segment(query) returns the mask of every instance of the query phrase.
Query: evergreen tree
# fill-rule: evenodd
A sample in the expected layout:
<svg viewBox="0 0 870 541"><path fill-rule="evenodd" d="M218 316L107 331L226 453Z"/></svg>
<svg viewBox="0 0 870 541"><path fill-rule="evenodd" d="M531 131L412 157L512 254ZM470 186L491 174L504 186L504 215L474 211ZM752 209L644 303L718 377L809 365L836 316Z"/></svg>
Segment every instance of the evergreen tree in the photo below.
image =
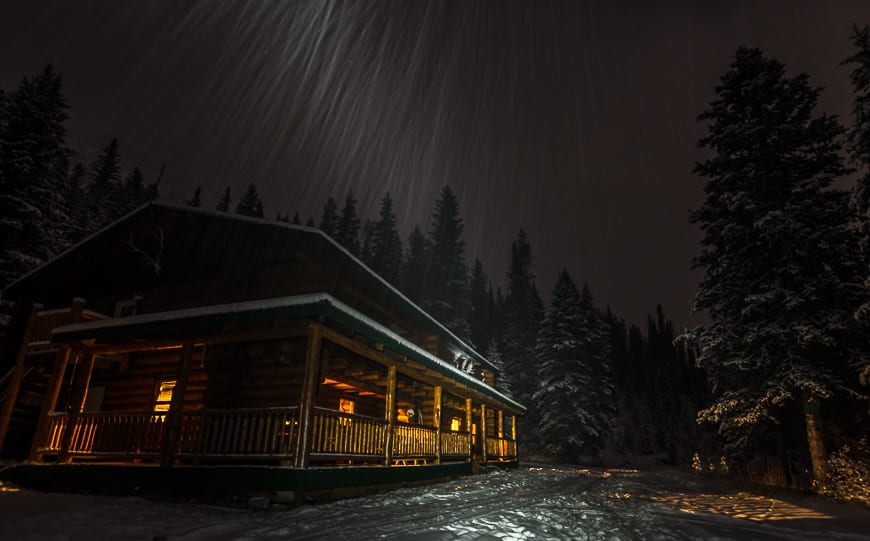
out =
<svg viewBox="0 0 870 541"><path fill-rule="evenodd" d="M465 261L465 244L462 238L463 226L459 211L458 201L450 188L446 185L442 190L436 203L429 235L429 248L424 275L425 282L424 295L422 302L423 308L437 320L462 339L469 339L470 332L468 317L470 309L467 267Z"/></svg>
<svg viewBox="0 0 870 541"><path fill-rule="evenodd" d="M118 218L130 212L146 202L146 189L144 183L144 177L139 167L134 167L133 171L128 176L124 183L122 191L123 193L123 200Z"/></svg>
<svg viewBox="0 0 870 541"><path fill-rule="evenodd" d="M201 206L201 186L198 184L191 199L186 200L185 203L188 206L197 208Z"/></svg>
<svg viewBox="0 0 870 541"><path fill-rule="evenodd" d="M403 293L413 302L417 304L421 304L423 297L425 284L424 281L424 275L426 267L426 255L428 251L428 243L419 226L415 226L408 240L408 249L403 270L402 285Z"/></svg>
<svg viewBox="0 0 870 541"><path fill-rule="evenodd" d="M88 207L87 216L89 220L87 224L88 230L92 232L101 228L121 215L125 205L121 180L119 145L117 139L113 138L104 146L96 160L90 166L89 183L86 194L86 203Z"/></svg>
<svg viewBox="0 0 870 541"><path fill-rule="evenodd" d="M68 211L68 223L64 245L70 246L85 238L89 232L86 227L84 192L83 186L86 181L87 171L85 164L81 162L77 162L72 168L68 176L66 187L63 196L67 203Z"/></svg>
<svg viewBox="0 0 870 541"><path fill-rule="evenodd" d="M231 195L230 188L231 187L227 186L217 206L216 205L216 210L222 212L228 212L230 207L231 199Z"/></svg>
<svg viewBox="0 0 870 541"><path fill-rule="evenodd" d="M368 259L367 264L382 277L393 285L398 284L401 274L403 254L402 240L399 234L396 218L391 197L388 193L382 200L378 220L371 223L370 233L366 235L368 245L368 253L364 252Z"/></svg>
<svg viewBox="0 0 870 541"><path fill-rule="evenodd" d="M508 274L508 291L504 306L501 352L505 367L505 373L516 400L527 407L527 414L521 421L521 428L528 442L534 444L537 438L537 408L532 398L538 387L538 365L535 351L538 331L543 315L543 306L534 282L534 275L531 269L533 261L531 249L526 233L521 229L516 240L513 242L510 268Z"/></svg>
<svg viewBox="0 0 870 541"><path fill-rule="evenodd" d="M717 423L732 455L747 451L754 437L774 430L797 405L803 406L807 443L815 480L824 479L824 450L821 404L849 384L843 377L849 345L854 343L852 316L860 298L857 239L849 224L848 194L831 186L833 180L847 173L840 156L843 129L834 116L813 114L821 89L811 87L805 74L789 78L782 63L767 58L757 49L739 48L734 61L716 88L717 97L698 119L708 122L708 133L698 143L713 153L712 157L696 165L695 172L706 180L704 204L690 218L703 229L702 252L693 265L706 271L694 301L696 310L708 310L712 321L688 334L702 345L699 362L707 368L717 394L712 405L699 414L700 419Z"/></svg>
<svg viewBox="0 0 870 541"><path fill-rule="evenodd" d="M301 225L301 220L299 215L298 212L294 212L294 214L292 220L292 224L297 225Z"/></svg>
<svg viewBox="0 0 870 541"><path fill-rule="evenodd" d="M853 65L851 76L854 96L853 111L853 124L848 134L849 148L853 162L858 169L858 179L852 199L860 234L860 244L864 270L865 299L855 315L866 330L870 324L870 302L865 298L870 290L870 26L859 27L853 26L852 40L855 51L844 63ZM863 385L870 387L870 355L865 354L854 363L859 379Z"/></svg>
<svg viewBox="0 0 870 541"><path fill-rule="evenodd" d="M0 288L43 262L63 248L67 235L65 228L69 221L67 203L62 196L66 187L70 150L66 147L64 122L67 118L68 105L62 94L61 76L50 65L31 79L24 79L16 90L4 95L0 118Z"/></svg>
<svg viewBox="0 0 870 541"><path fill-rule="evenodd" d="M309 217L305 225L308 227L316 227L315 222L313 217Z"/></svg>
<svg viewBox="0 0 870 541"><path fill-rule="evenodd" d="M484 351L488 348L492 338L493 297L491 287L487 291L488 281L482 264L479 259L475 259L473 266L470 284L470 311L469 320L472 344L480 351Z"/></svg>
<svg viewBox="0 0 870 541"><path fill-rule="evenodd" d="M356 200L350 190L345 200L345 205L338 221L336 229L335 240L338 242L354 255L359 255L360 251L359 236L360 220L356 212Z"/></svg>
<svg viewBox="0 0 870 541"><path fill-rule="evenodd" d="M318 227L329 236L335 238L336 236L338 225L338 209L337 204L334 198L330 197L324 207L321 220Z"/></svg>
<svg viewBox="0 0 870 541"><path fill-rule="evenodd" d="M534 396L534 403L545 405L539 409L540 415L539 435L542 441L556 455L566 459L577 461L584 455L598 455L613 422L612 389L609 372L609 340L602 317L594 306L588 287L584 287L583 294L578 291L566 270L559 277L552 296L552 303L547 309L537 337L535 352L539 363L537 367L539 387Z"/></svg>
<svg viewBox="0 0 870 541"><path fill-rule="evenodd" d="M492 339L486 352L486 359L495 366L496 370L495 389L507 396L511 396L511 391L509 382L504 371L504 365L498 345L497 341L493 340Z"/></svg>
<svg viewBox="0 0 870 541"><path fill-rule="evenodd" d="M263 212L262 203L259 197L256 187L253 183L250 183L245 193L240 199L236 209L236 214L253 217L263 217Z"/></svg>

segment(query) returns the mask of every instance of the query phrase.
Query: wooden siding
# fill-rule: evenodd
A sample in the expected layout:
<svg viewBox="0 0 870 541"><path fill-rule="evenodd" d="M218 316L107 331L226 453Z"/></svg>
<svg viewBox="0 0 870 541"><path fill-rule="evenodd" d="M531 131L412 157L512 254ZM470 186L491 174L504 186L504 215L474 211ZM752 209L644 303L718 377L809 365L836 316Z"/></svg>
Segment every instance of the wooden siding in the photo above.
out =
<svg viewBox="0 0 870 541"><path fill-rule="evenodd" d="M96 371L91 382L91 387L105 386L106 390L103 399L101 411L149 411L153 408L156 391L160 381L176 379L181 362L181 348L163 351L132 353L126 359L110 360L101 362L102 367L108 365L108 369ZM200 409L205 405L203 401L208 378L206 370L202 366L202 350L197 348L193 353L183 407L186 411Z"/></svg>

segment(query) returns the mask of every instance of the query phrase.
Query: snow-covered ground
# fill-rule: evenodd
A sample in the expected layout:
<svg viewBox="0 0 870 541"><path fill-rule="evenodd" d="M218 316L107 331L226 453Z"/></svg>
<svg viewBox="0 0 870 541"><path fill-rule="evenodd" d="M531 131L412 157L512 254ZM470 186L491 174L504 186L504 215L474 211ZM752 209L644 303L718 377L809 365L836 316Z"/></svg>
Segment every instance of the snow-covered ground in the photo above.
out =
<svg viewBox="0 0 870 541"><path fill-rule="evenodd" d="M41 493L6 485L0 486L0 537L7 539L72 540L109 539L172 540L251 539L289 539L368 540L373 538L419 540L568 539L572 540L655 539L870 540L870 508L784 492L747 491L673 470L591 470L546 466L526 466L515 471L497 471L430 486L409 488L372 496L287 509L276 505L264 511L175 502L155 502L140 498Z"/></svg>

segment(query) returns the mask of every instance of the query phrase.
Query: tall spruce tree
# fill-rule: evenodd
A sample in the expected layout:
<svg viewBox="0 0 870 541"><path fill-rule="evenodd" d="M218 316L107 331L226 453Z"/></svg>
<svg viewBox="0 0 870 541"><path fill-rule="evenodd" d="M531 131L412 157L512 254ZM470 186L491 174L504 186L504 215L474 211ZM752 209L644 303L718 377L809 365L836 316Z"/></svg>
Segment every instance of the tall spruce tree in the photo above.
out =
<svg viewBox="0 0 870 541"><path fill-rule="evenodd" d="M344 206L336 227L335 240L338 242L354 255L359 255L360 251L359 235L360 221L356 211L356 201L351 190L346 197Z"/></svg>
<svg viewBox="0 0 870 541"><path fill-rule="evenodd" d="M852 161L858 170L858 179L852 199L860 234L860 245L865 275L864 280L865 290L870 292L870 26L859 27L853 26L852 42L855 50L843 63L852 65L851 79L854 96L852 119L853 123L848 135L848 140ZM870 388L870 355L864 355L862 360L856 361L855 366L860 382ZM866 330L870 326L870 302L866 297L855 315Z"/></svg>
<svg viewBox="0 0 870 541"><path fill-rule="evenodd" d="M113 138L104 146L96 159L90 166L89 184L86 193L86 203L88 207L88 231L96 231L122 214L119 206L124 205L121 183L121 173L119 147L118 139Z"/></svg>
<svg viewBox="0 0 870 541"><path fill-rule="evenodd" d="M480 351L486 351L492 339L492 322L493 302L491 286L488 290L488 280L481 261L476 258L473 265L470 283L470 311L469 320L472 344Z"/></svg>
<svg viewBox="0 0 870 541"><path fill-rule="evenodd" d="M68 105L62 93L62 77L49 65L31 79L24 79L16 90L4 95L0 116L0 288L45 261L62 248L67 237L66 230L69 221L67 203L62 196L66 186L70 152L66 145L64 123L67 118Z"/></svg>
<svg viewBox="0 0 870 541"><path fill-rule="evenodd" d="M370 224L370 232L367 236L368 244L367 262L371 268L386 280L392 284L398 285L401 275L403 255L402 241L399 233L391 197L388 193L382 200L378 219Z"/></svg>
<svg viewBox="0 0 870 541"><path fill-rule="evenodd" d="M139 167L135 167L125 180L122 190L123 194L123 199L120 208L120 212L118 217L122 216L130 212L146 202L146 189L144 181L144 177Z"/></svg>
<svg viewBox="0 0 870 541"><path fill-rule="evenodd" d="M216 207L216 210L222 212L229 212L231 201L231 193L230 188L231 187L227 186L219 202Z"/></svg>
<svg viewBox="0 0 870 541"><path fill-rule="evenodd" d="M542 443L552 452L563 459L577 461L583 456L594 456L598 454L613 423L612 388L609 371L609 339L602 316L594 306L589 288L585 286L581 295L566 270L560 274L553 292L551 304L546 310L536 341L537 371L539 386L533 397L534 403L544 405L539 410L540 423L539 432Z"/></svg>
<svg viewBox="0 0 870 541"><path fill-rule="evenodd" d="M324 207L320 223L318 227L329 236L335 238L336 236L338 224L338 209L336 201L333 197L329 197Z"/></svg>
<svg viewBox="0 0 870 541"><path fill-rule="evenodd" d="M66 229L65 240L64 245L70 246L82 240L89 232L86 226L87 221L85 215L86 211L84 199L84 185L87 179L87 169L84 163L78 161L70 170L63 196L67 202L68 214L68 225Z"/></svg>
<svg viewBox="0 0 870 541"><path fill-rule="evenodd" d="M294 212L293 218L291 223L295 225L302 225L300 217L298 213L299 212Z"/></svg>
<svg viewBox="0 0 870 541"><path fill-rule="evenodd" d="M822 404L849 385L844 369L854 341L852 315L860 298L857 237L849 225L848 193L830 186L833 180L847 173L840 155L843 130L834 116L813 113L821 90L811 87L805 74L787 78L783 64L765 57L759 49L739 48L734 61L716 86L717 97L698 119L707 123L709 132L698 143L713 155L695 166L695 173L705 179L706 202L690 216L703 229L702 253L693 263L705 273L694 301L696 310L708 310L712 323L697 328L688 336L700 341L700 361L708 370L717 394L712 405L698 414L700 419L717 423L731 455L745 453L754 444L753 437L777 430L777 424L800 404L805 421L807 449L816 481L823 482L825 470Z"/></svg>
<svg viewBox="0 0 870 541"><path fill-rule="evenodd" d="M432 217L429 235L429 248L424 276L425 284L422 305L433 317L462 339L469 339L470 331L468 319L470 307L468 292L468 274L465 258L465 243L462 237L463 227L458 201L450 188L446 185L439 195Z"/></svg>
<svg viewBox="0 0 870 541"><path fill-rule="evenodd" d="M525 232L521 228L516 240L512 242L511 260L508 276L508 291L505 301L503 320L502 342L500 348L507 378L516 399L527 407L527 414L520 422L521 427L527 441L532 444L537 443L537 404L531 399L538 388L538 365L535 351L538 331L543 315L543 306L535 284L532 269L533 260L531 247Z"/></svg>
<svg viewBox="0 0 870 541"><path fill-rule="evenodd" d="M194 207L196 208L201 207L202 202L201 201L201 186L197 185L191 198L187 200L185 200L185 204L190 207Z"/></svg>
<svg viewBox="0 0 870 541"><path fill-rule="evenodd" d="M504 369L504 365L498 345L497 340L492 340L489 345L486 351L486 359L496 367L495 389L508 396L512 395L509 381L505 375Z"/></svg>
<svg viewBox="0 0 870 541"><path fill-rule="evenodd" d="M411 301L417 304L421 304L423 297L425 284L424 275L426 268L426 260L428 249L428 243L426 238L419 226L415 226L408 238L408 247L402 274L402 291Z"/></svg>
<svg viewBox="0 0 870 541"><path fill-rule="evenodd" d="M253 217L258 217L262 218L264 215L261 201L254 183L250 183L247 188L236 207L236 214Z"/></svg>

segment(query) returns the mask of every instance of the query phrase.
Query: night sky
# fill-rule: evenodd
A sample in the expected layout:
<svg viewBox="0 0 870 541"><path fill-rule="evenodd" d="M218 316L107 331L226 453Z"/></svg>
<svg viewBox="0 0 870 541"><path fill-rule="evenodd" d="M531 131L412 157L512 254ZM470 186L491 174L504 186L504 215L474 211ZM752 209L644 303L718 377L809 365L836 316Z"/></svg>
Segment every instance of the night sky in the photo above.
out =
<svg viewBox="0 0 870 541"><path fill-rule="evenodd" d="M178 203L202 183L206 207L212 207L228 183L236 200L249 181L257 184L269 219L284 211L318 219L327 196L334 195L341 203L349 187L357 194L363 217L373 215L387 190L396 201L403 238L417 222L425 228L438 192L446 182L457 192L463 213L469 265L479 255L495 282L504 286L511 241L521 226L528 232L537 261L538 288L547 299L559 272L565 266L577 282L588 281L600 304L639 324L660 302L679 327L699 320L688 315L700 273L690 271L690 259L699 252L700 231L688 222L688 210L700 206L703 183L692 175L693 162L702 157L695 143L705 130L695 119L713 97L713 88L739 45L756 46L825 87L820 109L848 119L851 103L848 68L839 65L850 51L851 24L870 24L869 1L667 2L300 2L79 2L4 1L0 16L0 88L9 89L51 60L63 75L70 109L69 142L88 162L111 137L119 138L125 171L139 164L152 182L165 162L162 199Z"/></svg>

